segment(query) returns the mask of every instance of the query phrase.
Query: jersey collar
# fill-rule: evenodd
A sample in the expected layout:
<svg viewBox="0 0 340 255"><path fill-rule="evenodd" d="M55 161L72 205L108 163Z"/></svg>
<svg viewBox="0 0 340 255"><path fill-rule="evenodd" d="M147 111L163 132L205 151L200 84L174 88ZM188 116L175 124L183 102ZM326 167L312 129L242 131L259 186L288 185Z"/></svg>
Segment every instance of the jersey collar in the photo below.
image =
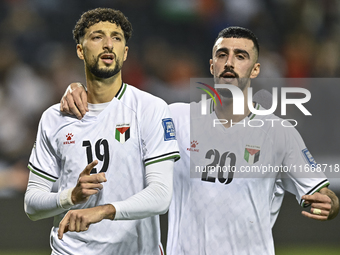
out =
<svg viewBox="0 0 340 255"><path fill-rule="evenodd" d="M257 115L255 114L251 112L250 112L248 116L247 117L251 120ZM255 102L253 103L255 103L254 108L257 110L259 110L260 106L261 105Z"/></svg>
<svg viewBox="0 0 340 255"><path fill-rule="evenodd" d="M120 100L124 94L126 90L127 86L127 85L126 83L122 83L122 85L119 90L115 96L118 100Z"/></svg>

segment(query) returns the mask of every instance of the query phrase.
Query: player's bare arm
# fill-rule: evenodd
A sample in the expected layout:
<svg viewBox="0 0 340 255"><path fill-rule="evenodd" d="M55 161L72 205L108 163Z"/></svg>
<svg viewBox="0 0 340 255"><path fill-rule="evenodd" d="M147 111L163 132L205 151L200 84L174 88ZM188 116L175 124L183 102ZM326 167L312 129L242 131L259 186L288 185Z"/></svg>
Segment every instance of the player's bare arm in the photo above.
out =
<svg viewBox="0 0 340 255"><path fill-rule="evenodd" d="M302 214L307 217L310 218L322 221L334 219L337 215L339 211L339 200L337 196L336 196L334 192L327 188L323 188L318 192L317 192L312 195L306 195L301 198L305 200L305 202L311 205L310 212L303 211Z"/></svg>
<svg viewBox="0 0 340 255"><path fill-rule="evenodd" d="M62 220L59 225L58 236L59 239L62 239L64 233L69 232L67 231L74 232L78 232L87 231L90 225L91 224L98 223L104 219L108 219L113 220L115 216L116 211L114 206L110 204L104 205L91 208L82 209L78 210L72 210L67 213Z"/></svg>
<svg viewBox="0 0 340 255"><path fill-rule="evenodd" d="M77 184L73 190L72 193L71 198L73 203L75 204L79 204L83 203L87 201L91 195L97 194L103 187L102 182L106 182L106 180L105 173L101 173L90 175L91 170L98 164L98 160L94 160L94 161L87 165L84 170L80 173Z"/></svg>
<svg viewBox="0 0 340 255"><path fill-rule="evenodd" d="M60 110L65 113L72 114L70 115L75 115L78 119L82 119L82 118L89 110L88 111L87 98L87 94L85 89L81 83L71 83L67 88L60 102Z"/></svg>

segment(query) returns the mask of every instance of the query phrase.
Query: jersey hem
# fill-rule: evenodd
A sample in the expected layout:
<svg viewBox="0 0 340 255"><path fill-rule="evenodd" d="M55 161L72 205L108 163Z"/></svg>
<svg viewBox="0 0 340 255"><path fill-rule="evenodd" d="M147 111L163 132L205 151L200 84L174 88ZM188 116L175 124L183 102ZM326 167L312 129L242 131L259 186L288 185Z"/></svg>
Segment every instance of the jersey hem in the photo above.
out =
<svg viewBox="0 0 340 255"><path fill-rule="evenodd" d="M47 180L54 182L56 182L57 179L59 179L37 168L31 163L29 163L28 166L27 166L30 171L35 174Z"/></svg>
<svg viewBox="0 0 340 255"><path fill-rule="evenodd" d="M173 152L165 154L155 157L148 159L145 160L145 166L155 163L170 159L174 159L176 161L180 159L180 156L179 151L174 151L176 152Z"/></svg>

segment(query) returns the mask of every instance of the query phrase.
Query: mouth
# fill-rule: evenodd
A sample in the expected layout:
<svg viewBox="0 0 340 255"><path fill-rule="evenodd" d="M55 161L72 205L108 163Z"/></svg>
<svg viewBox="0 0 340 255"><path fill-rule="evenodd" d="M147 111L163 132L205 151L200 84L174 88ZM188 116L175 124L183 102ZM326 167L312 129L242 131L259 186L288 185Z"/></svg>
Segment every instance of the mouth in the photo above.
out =
<svg viewBox="0 0 340 255"><path fill-rule="evenodd" d="M113 54L109 54L105 53L106 54L102 54L100 57L101 60L106 64L112 64L114 60L114 58L115 58Z"/></svg>
<svg viewBox="0 0 340 255"><path fill-rule="evenodd" d="M226 73L222 73L222 75L220 77L228 79L232 79L237 78L235 74L231 72L224 72Z"/></svg>

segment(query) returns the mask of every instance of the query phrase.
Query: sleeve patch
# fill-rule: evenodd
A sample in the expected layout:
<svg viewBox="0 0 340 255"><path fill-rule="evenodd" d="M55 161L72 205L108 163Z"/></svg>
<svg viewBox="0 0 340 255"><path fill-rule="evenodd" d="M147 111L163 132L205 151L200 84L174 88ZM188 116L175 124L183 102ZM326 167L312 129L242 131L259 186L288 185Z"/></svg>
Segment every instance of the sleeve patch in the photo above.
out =
<svg viewBox="0 0 340 255"><path fill-rule="evenodd" d="M164 131L164 141L175 140L176 140L176 133L172 118L164 118L166 119L162 119L162 124Z"/></svg>
<svg viewBox="0 0 340 255"><path fill-rule="evenodd" d="M312 166L316 166L317 164L315 160L307 148L303 149L302 151L308 163Z"/></svg>

